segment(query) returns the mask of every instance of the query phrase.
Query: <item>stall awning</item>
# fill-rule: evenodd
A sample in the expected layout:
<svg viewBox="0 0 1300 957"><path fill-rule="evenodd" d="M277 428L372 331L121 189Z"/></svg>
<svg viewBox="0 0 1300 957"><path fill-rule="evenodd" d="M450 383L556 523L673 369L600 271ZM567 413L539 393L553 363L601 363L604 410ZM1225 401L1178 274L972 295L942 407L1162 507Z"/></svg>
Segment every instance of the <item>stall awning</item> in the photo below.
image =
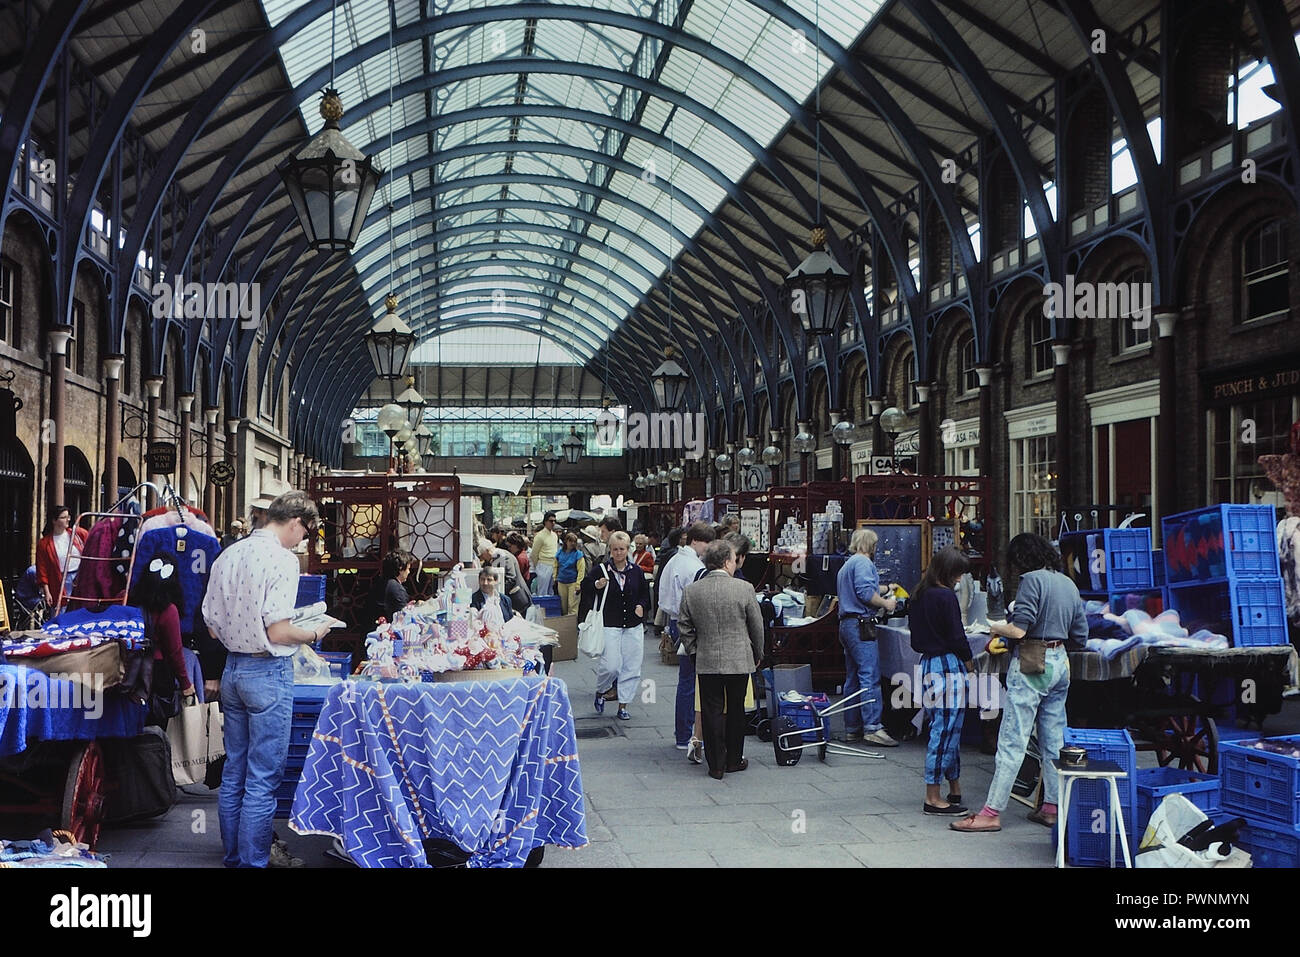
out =
<svg viewBox="0 0 1300 957"><path fill-rule="evenodd" d="M510 494L519 494L523 484L523 475L484 473L458 473L457 478L461 481L462 493L483 492L502 492Z"/></svg>

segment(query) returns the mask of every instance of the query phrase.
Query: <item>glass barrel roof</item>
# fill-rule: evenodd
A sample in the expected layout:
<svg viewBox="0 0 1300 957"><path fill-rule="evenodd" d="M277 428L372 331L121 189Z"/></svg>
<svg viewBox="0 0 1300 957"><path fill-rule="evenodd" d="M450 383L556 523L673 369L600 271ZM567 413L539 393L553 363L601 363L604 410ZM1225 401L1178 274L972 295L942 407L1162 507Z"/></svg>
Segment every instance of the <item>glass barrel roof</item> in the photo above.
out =
<svg viewBox="0 0 1300 957"><path fill-rule="evenodd" d="M674 23L681 1L586 0L557 6L558 17L511 18L507 0L352 0L336 6L335 57L368 45L364 61L337 72L335 84L344 101L343 134L387 171L353 255L371 310L377 316L390 289L399 292L402 316L423 336L438 328L445 362L480 361L481 350L452 331L467 323L515 322L547 331L565 362L586 362L667 273L669 263L725 201L728 192L712 175L739 183L758 158L710 121L711 113L733 123L762 148L770 147L790 118L787 106L763 92L764 81L798 104L832 67L828 57L815 53L811 28L802 35L749 0L692 0L682 31L743 64L738 70L642 29ZM782 5L846 48L862 34L885 0L790 0ZM287 40L279 50L288 78L296 86L330 65L331 17L320 18ZM262 0L273 27L297 9L297 0ZM314 94L301 104L302 118L311 136L323 126ZM440 30L443 17L486 10L501 13ZM587 11L606 11L631 19L614 25L600 22Z"/></svg>

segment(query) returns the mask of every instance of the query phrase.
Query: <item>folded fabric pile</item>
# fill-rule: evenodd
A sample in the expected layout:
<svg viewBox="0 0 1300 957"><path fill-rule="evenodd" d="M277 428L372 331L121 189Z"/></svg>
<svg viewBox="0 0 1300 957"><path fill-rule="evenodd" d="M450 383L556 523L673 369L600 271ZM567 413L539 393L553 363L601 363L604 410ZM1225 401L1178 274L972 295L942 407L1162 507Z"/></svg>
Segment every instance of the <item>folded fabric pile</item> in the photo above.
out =
<svg viewBox="0 0 1300 957"><path fill-rule="evenodd" d="M115 639L125 641L130 649L144 648L145 634L144 620L140 609L126 605L113 605L102 611L79 610L69 611L45 623L41 632L53 639L99 639L93 643L78 647L93 647L104 640Z"/></svg>
<svg viewBox="0 0 1300 957"><path fill-rule="evenodd" d="M106 868L104 857L89 850L86 845L63 839L67 832L58 832L57 836L46 830L38 838L28 841L10 841L0 840L0 868L42 867Z"/></svg>
<svg viewBox="0 0 1300 957"><path fill-rule="evenodd" d="M1085 607L1090 629L1087 647L1111 658L1138 644L1218 650L1226 650L1232 645L1227 637L1202 629L1190 635L1182 625L1179 613L1175 610L1166 610L1154 618L1141 609L1131 608L1119 615L1113 614L1109 606L1098 602L1088 602Z"/></svg>

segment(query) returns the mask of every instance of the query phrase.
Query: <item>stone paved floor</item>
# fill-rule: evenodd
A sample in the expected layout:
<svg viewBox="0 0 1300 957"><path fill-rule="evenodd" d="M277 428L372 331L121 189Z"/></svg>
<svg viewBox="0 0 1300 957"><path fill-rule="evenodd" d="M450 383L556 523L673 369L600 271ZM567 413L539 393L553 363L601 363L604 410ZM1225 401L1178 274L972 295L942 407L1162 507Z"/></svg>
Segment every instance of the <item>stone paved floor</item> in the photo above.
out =
<svg viewBox="0 0 1300 957"><path fill-rule="evenodd" d="M646 640L643 697L631 706L632 721L616 721L612 705L599 718L593 711L594 677L586 661L558 662L556 674L568 684L579 729L613 729L614 735L579 740L590 846L579 850L547 849L544 867L724 867L731 866L954 867L1051 867L1054 851L1048 830L1024 820L1027 808L1012 802L999 834L965 835L949 831L946 820L922 815L924 746L920 740L907 741L878 761L831 754L823 764L811 750L793 767L777 767L771 745L747 737L748 770L716 782L673 747L673 705L677 668L660 665L656 642ZM111 866L220 867L215 793L196 786L161 820L104 831L99 850L112 854ZM969 804L980 805L990 780L994 760L973 746L963 746L963 790ZM328 838L295 836L281 823L277 827L308 867L343 866L324 856ZM1292 700L1265 725L1270 735L1300 730L1300 702ZM1151 754L1140 754L1140 765L1153 763Z"/></svg>

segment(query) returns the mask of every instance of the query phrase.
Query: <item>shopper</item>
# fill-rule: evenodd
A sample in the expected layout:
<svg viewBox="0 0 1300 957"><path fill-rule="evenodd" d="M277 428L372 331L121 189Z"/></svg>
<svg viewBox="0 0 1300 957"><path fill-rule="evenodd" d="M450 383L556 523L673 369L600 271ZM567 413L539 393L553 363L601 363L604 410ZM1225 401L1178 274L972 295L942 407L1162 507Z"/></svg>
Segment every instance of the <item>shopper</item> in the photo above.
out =
<svg viewBox="0 0 1300 957"><path fill-rule="evenodd" d="M725 534L739 534L740 530L740 520L739 515L735 512L727 512L719 522L726 530Z"/></svg>
<svg viewBox="0 0 1300 957"><path fill-rule="evenodd" d="M655 567L655 556L648 544L647 536L643 534L637 534L633 540L634 548L632 559L642 570L647 575L652 575Z"/></svg>
<svg viewBox="0 0 1300 957"><path fill-rule="evenodd" d="M630 538L624 531L611 533L608 541L609 555L583 582L578 614L580 621L599 603L602 607L605 639L604 652L595 667L597 693L594 706L597 713L603 713L606 698L603 689L612 684L617 688L618 719L631 720L627 707L639 686L644 649L644 616L649 603L649 590L643 573L637 565L629 560Z"/></svg>
<svg viewBox="0 0 1300 957"><path fill-rule="evenodd" d="M582 551L578 547L578 538L574 532L567 532L564 537L563 547L557 552L557 586L561 601L561 614L566 615L576 612L580 588L586 573L586 561Z"/></svg>
<svg viewBox="0 0 1300 957"><path fill-rule="evenodd" d="M556 567L556 556L559 549L559 536L556 530L556 514L549 510L543 517L542 527L534 535L529 558L536 580L533 595L556 595L554 587Z"/></svg>
<svg viewBox="0 0 1300 957"><path fill-rule="evenodd" d="M730 532L723 537L732 546L736 561L734 573L735 578L748 581L743 572L744 563L750 549L750 543L748 538L739 532Z"/></svg>
<svg viewBox="0 0 1300 957"><path fill-rule="evenodd" d="M514 610L524 615L531 604L531 594L514 555L507 549L494 547L489 539L481 539L478 544L478 558L483 565L502 568L505 573L504 590Z"/></svg>
<svg viewBox="0 0 1300 957"><path fill-rule="evenodd" d="M227 758L222 778L218 807L226 867L266 867L270 856L276 788L280 785L288 752L293 701L293 656L299 645L313 643L329 633L328 625L309 632L292 624L300 568L292 550L316 530L319 518L315 504L302 492L292 491L279 496L267 507L267 524L222 552L213 563L201 612L211 632L230 652L220 684Z"/></svg>
<svg viewBox="0 0 1300 957"><path fill-rule="evenodd" d="M970 562L956 547L949 545L935 554L919 584L914 588L909 609L909 623L912 649L920 655L921 694L924 714L930 729L926 756L924 813L953 815L967 813L961 802L959 746L966 704L965 675L973 670L972 657L954 587L969 568ZM940 797L940 782L946 779L949 786L946 799Z"/></svg>
<svg viewBox="0 0 1300 957"><path fill-rule="evenodd" d="M967 832L1000 830L1000 814L1009 801L1014 780L1023 763L1030 734L1037 728L1040 751L1045 759L1057 755L1063 745L1070 677L1067 644L1082 648L1088 636L1087 618L1077 587L1063 572L1059 556L1052 544L1041 536L1025 533L1010 540L1006 557L1013 573L1020 575L1014 606L1008 622L990 622L991 634L1010 641L1013 655L1006 678L1006 699L1000 728L994 774L984 806L979 813L949 824L952 829ZM1044 774L1044 803L1029 815L1029 820L1051 827L1057 822L1058 776Z"/></svg>
<svg viewBox="0 0 1300 957"><path fill-rule="evenodd" d="M151 560L132 584L129 600L131 605L140 609L144 617L145 635L152 645L152 665L151 690L147 723L165 730L169 719L177 714L175 700L178 687L182 697L196 695L184 657L179 610L182 600L177 556L170 552L158 552Z"/></svg>
<svg viewBox="0 0 1300 957"><path fill-rule="evenodd" d="M521 581L528 583L530 594L534 592L531 575L531 565L529 557L527 542L522 534L518 532L512 532L505 538L505 547L515 559L520 569Z"/></svg>
<svg viewBox="0 0 1300 957"><path fill-rule="evenodd" d="M711 777L721 780L726 772L741 772L749 766L743 752L746 723L745 700L751 674L762 656L764 636L761 614L751 586L733 577L736 563L733 546L726 539L708 544L704 554L705 575L684 589L679 610L678 629L687 653L694 657L699 689L704 748Z"/></svg>
<svg viewBox="0 0 1300 957"><path fill-rule="evenodd" d="M879 655L872 621L877 610L882 608L892 613L897 605L894 597L881 597L878 571L873 561L878 537L872 529L862 528L855 531L850 541L850 556L837 574L837 589L839 612L839 638L845 654L846 669L845 698L866 688L858 697L859 706L845 712L846 742L863 741L883 747L894 747L898 744L884 729L879 673Z"/></svg>
<svg viewBox="0 0 1300 957"><path fill-rule="evenodd" d="M686 544L678 550L663 571L664 582L661 592L661 605L667 617L669 633L673 641L680 642L678 620L681 598L684 589L704 573L703 555L709 544L715 540L713 528L705 522L695 522L685 532ZM679 647L678 656L679 671L676 698L675 731L675 747L690 752L690 758L696 763L700 729L694 704L695 692L695 665L693 657Z"/></svg>
<svg viewBox="0 0 1300 957"><path fill-rule="evenodd" d="M382 602L382 615L391 624L397 612L406 607L410 600L405 584L410 574L410 559L404 551L389 552L383 559L382 567L385 582Z"/></svg>
<svg viewBox="0 0 1300 957"><path fill-rule="evenodd" d="M80 562L80 556L88 536L87 531L79 527L70 528L72 517L69 507L56 504L50 511L50 518L36 549L36 580L51 614L57 613L55 602L61 588L65 597L71 595Z"/></svg>
<svg viewBox="0 0 1300 957"><path fill-rule="evenodd" d="M493 605L497 606L501 613L503 623L514 616L514 612L510 602L506 595L497 592L497 573L491 568L484 568L479 571L478 579L479 587L471 596L471 606L480 610Z"/></svg>

